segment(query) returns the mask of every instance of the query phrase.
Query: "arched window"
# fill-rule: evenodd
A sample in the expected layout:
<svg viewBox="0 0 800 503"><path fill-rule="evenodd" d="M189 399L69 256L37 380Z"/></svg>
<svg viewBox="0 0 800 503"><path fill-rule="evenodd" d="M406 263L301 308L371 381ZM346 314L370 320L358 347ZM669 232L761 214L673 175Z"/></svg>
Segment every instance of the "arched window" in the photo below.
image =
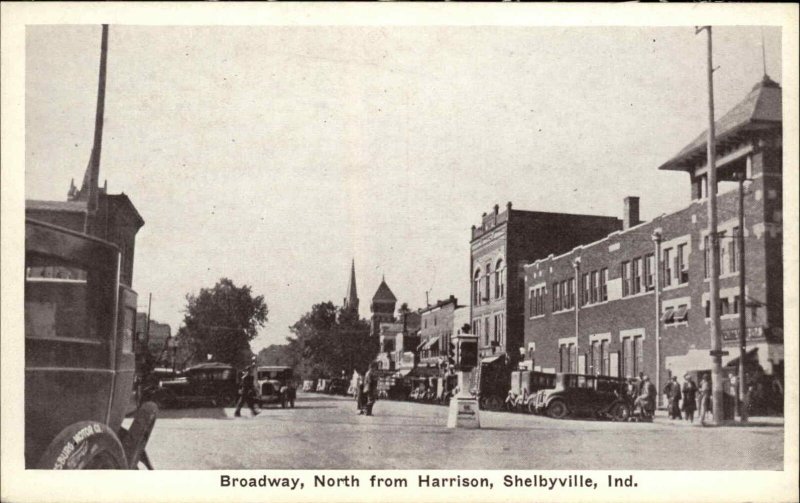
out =
<svg viewBox="0 0 800 503"><path fill-rule="evenodd" d="M473 305L481 305L480 299L481 287L480 283L481 281L481 271L479 267L475 272L473 280Z"/></svg>
<svg viewBox="0 0 800 503"><path fill-rule="evenodd" d="M495 269L495 298L503 298L505 295L505 270L503 267L503 263L502 259L499 259L496 264Z"/></svg>
<svg viewBox="0 0 800 503"><path fill-rule="evenodd" d="M488 302L491 298L491 277L492 279L491 263L486 263L486 270L484 290L484 300Z"/></svg>

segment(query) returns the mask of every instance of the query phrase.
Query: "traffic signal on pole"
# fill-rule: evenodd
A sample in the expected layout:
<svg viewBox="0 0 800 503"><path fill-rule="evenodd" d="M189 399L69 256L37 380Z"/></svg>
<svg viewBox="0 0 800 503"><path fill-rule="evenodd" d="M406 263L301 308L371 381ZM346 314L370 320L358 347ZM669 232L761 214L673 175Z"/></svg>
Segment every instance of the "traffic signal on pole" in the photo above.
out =
<svg viewBox="0 0 800 503"><path fill-rule="evenodd" d="M456 364L456 345L455 341L450 341L448 345L447 354L447 361L448 365L455 366Z"/></svg>
<svg viewBox="0 0 800 503"><path fill-rule="evenodd" d="M477 340L461 340L459 346L458 363L459 367L469 369L477 367L478 356Z"/></svg>

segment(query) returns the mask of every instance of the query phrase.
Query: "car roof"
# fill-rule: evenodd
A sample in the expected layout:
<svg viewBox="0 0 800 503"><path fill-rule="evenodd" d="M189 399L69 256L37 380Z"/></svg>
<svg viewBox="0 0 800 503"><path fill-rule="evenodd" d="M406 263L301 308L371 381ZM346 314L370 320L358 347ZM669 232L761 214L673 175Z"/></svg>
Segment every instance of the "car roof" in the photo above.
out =
<svg viewBox="0 0 800 503"><path fill-rule="evenodd" d="M267 370L291 370L292 368L293 367L285 366L260 366L256 368L258 371Z"/></svg>

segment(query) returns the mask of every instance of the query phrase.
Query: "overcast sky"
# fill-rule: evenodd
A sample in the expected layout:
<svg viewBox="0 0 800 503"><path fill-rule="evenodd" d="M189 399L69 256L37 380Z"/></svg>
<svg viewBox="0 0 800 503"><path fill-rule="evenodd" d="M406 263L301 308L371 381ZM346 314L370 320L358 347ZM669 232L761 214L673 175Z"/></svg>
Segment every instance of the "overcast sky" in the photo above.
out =
<svg viewBox="0 0 800 503"><path fill-rule="evenodd" d="M179 327L186 295L227 276L265 296L271 319L252 347L284 342L289 326L318 301L343 302L352 257L355 261L362 316L369 316L369 302L383 275L400 302L416 307L451 294L468 302L470 227L495 205L509 202L521 209L621 216L623 196L640 195L643 219L679 209L689 202L688 175L655 169L705 129L707 120L706 39L691 28L389 27L151 27L111 25L110 32L104 139L100 180L108 180L109 193L126 192L146 222L137 237L134 280L142 311L151 292L153 318ZM28 26L26 45L26 198L65 200L71 177L79 186L90 154L95 114L100 26ZM730 27L714 30L716 112L721 115L742 99L762 76L762 29ZM766 72L781 82L779 29L765 28Z"/></svg>

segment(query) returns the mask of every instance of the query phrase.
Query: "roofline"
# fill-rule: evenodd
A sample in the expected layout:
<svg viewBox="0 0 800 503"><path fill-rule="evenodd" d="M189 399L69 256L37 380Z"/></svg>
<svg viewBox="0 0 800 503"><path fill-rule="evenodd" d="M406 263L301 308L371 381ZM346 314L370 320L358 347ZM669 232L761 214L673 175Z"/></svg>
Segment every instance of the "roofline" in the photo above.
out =
<svg viewBox="0 0 800 503"><path fill-rule="evenodd" d="M73 201L63 201L43 200L25 199L25 210L40 211L55 211L71 213L81 213L85 214L89 212L85 202ZM29 207L28 203L53 203L61 205L62 204L66 206L63 208L43 208Z"/></svg>
<svg viewBox="0 0 800 503"><path fill-rule="evenodd" d="M139 212L128 196L123 191L119 194L105 194L106 197L111 198L118 198L124 201L132 211L135 217L139 223L139 227L141 227L146 223Z"/></svg>
<svg viewBox="0 0 800 503"><path fill-rule="evenodd" d="M707 149L708 140L706 139L701 144L682 154L679 154L661 165L657 168L658 170L681 171L689 171L693 168L684 165L690 158ZM756 125L777 126L779 129L782 125L782 121L776 121L761 119L751 120L737 126L730 130L716 136L715 142L723 141L727 138L742 133L750 132L753 129L748 126ZM755 128L760 130L761 128Z"/></svg>

